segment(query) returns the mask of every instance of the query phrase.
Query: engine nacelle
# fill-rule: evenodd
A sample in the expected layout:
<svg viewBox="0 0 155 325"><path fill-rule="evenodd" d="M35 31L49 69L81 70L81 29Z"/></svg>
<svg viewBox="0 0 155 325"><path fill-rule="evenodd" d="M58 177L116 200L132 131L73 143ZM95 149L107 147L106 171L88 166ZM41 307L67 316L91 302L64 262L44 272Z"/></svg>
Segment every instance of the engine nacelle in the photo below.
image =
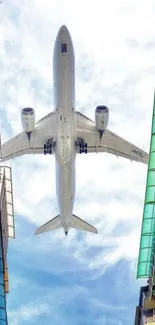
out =
<svg viewBox="0 0 155 325"><path fill-rule="evenodd" d="M33 131L35 123L35 112L33 108L28 107L23 109L22 108L21 115L21 120L24 131L25 131L30 134Z"/></svg>
<svg viewBox="0 0 155 325"><path fill-rule="evenodd" d="M100 131L101 137L103 133L106 129L107 129L109 117L109 109L105 106L97 106L95 112L95 121L97 129Z"/></svg>

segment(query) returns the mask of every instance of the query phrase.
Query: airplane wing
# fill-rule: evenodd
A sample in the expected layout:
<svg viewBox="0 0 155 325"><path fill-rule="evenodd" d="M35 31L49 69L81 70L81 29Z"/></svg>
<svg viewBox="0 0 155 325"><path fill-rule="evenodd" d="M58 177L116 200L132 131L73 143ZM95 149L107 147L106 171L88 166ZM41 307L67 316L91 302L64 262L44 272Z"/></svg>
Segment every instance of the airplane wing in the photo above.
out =
<svg viewBox="0 0 155 325"><path fill-rule="evenodd" d="M140 162L147 164L148 163L149 155L144 151L127 141L120 137L114 133L108 130L105 130L101 139L100 140L100 135L98 130L96 127L94 122L82 114L78 112L77 111L76 118L76 132L77 138L82 138L87 145L87 152L90 153L108 152L108 153L112 154L132 160Z"/></svg>
<svg viewBox="0 0 155 325"><path fill-rule="evenodd" d="M35 127L31 134L30 141L29 140L27 135L26 132L22 132L2 145L2 159L0 159L0 163L2 161L6 161L13 158L26 154L43 154L44 152L44 145L48 139L50 139L54 137L55 133L55 115L54 113L50 113L35 124Z"/></svg>

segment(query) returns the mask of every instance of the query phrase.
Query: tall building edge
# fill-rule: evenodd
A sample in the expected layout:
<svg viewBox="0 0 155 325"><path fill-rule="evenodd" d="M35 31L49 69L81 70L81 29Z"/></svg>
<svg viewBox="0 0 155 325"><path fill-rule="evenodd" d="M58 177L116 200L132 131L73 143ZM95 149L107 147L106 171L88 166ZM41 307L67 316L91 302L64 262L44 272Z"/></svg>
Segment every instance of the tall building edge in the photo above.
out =
<svg viewBox="0 0 155 325"><path fill-rule="evenodd" d="M5 272L4 257L3 246L2 235L3 237L2 230L2 226L1 219L2 221L1 214L1 209L0 212L0 324L2 324L7 325L8 323L7 319L6 302L5 282L5 276L4 278Z"/></svg>
<svg viewBox="0 0 155 325"><path fill-rule="evenodd" d="M153 112L152 119L152 123L150 145L149 160L148 167L146 184L146 188L144 206L142 224L141 229L141 233L139 253L138 261L137 274L137 278L148 278L147 285L140 288L139 304L136 308L135 317L135 325L155 325L155 92L154 94Z"/></svg>
<svg viewBox="0 0 155 325"><path fill-rule="evenodd" d="M9 283L8 274L7 255L8 241L9 237L15 238L14 223L14 216L13 199L12 178L11 167L5 166L0 166L0 325L8 325L7 310L7 299L6 294L9 293Z"/></svg>
<svg viewBox="0 0 155 325"><path fill-rule="evenodd" d="M141 232L139 252L137 272L137 278L142 278L149 277L151 269L154 246L155 236L155 92L154 94L153 110L152 121L151 135L150 144L149 161L148 166L146 186L145 199L144 204L142 224L141 228Z"/></svg>

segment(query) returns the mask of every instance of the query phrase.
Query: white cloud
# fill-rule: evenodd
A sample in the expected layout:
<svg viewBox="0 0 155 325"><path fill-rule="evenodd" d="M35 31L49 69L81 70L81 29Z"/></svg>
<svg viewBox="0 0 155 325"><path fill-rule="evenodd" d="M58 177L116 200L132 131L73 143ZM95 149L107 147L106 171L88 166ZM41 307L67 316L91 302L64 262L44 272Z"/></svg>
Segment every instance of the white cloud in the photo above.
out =
<svg viewBox="0 0 155 325"><path fill-rule="evenodd" d="M49 309L48 305L44 304L31 303L27 305L22 305L16 310L7 313L10 321L12 325L17 325L22 323L26 321L26 322L30 320L32 322L33 322L35 318L41 316L41 315L45 315L49 313Z"/></svg>

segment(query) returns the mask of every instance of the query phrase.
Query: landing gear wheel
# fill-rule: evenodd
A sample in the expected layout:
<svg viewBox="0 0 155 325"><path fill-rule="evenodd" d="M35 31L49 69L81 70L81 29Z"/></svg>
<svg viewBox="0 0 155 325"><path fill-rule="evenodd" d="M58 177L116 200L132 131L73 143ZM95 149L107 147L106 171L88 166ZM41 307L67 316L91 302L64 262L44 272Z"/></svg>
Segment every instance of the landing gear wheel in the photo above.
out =
<svg viewBox="0 0 155 325"><path fill-rule="evenodd" d="M53 139L51 139L47 140L47 141L44 145L44 155L49 154L51 155L53 153L53 149L55 146L55 141L54 143Z"/></svg>
<svg viewBox="0 0 155 325"><path fill-rule="evenodd" d="M85 143L83 139L78 139L78 143L77 141L76 145L79 146L79 152L80 154L84 153L87 154L87 143Z"/></svg>

